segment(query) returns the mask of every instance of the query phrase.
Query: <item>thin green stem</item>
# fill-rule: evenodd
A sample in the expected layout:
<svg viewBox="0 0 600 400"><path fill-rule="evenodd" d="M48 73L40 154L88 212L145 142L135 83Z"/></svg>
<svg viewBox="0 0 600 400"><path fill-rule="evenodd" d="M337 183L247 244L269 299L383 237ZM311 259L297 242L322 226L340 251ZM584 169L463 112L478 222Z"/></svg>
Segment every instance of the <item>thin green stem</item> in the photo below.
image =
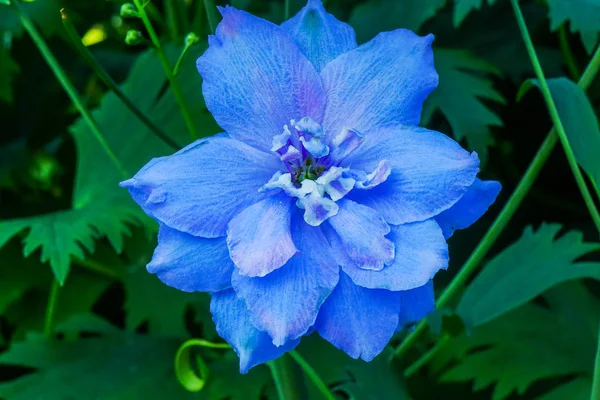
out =
<svg viewBox="0 0 600 400"><path fill-rule="evenodd" d="M600 399L600 328L598 334L598 343L596 351L596 356L595 361L593 381L592 388L591 396L591 400L596 400Z"/></svg>
<svg viewBox="0 0 600 400"><path fill-rule="evenodd" d="M600 215L586 184L585 179L579 167L572 149L569 142L549 87L544 75L543 71L530 36L522 13L518 4L518 0L511 0L511 2L523 40L525 43L529 56L539 82L541 90L552 120L555 126L569 164L592 219L598 231L600 232Z"/></svg>
<svg viewBox="0 0 600 400"><path fill-rule="evenodd" d="M215 9L214 0L203 0L203 2L205 10L207 17L207 19L211 33L214 34L216 28L217 22L215 14Z"/></svg>
<svg viewBox="0 0 600 400"><path fill-rule="evenodd" d="M59 282L55 279L53 279L49 295L45 316L44 328L43 331L45 337L50 338L54 331L54 319L56 308L60 287Z"/></svg>
<svg viewBox="0 0 600 400"><path fill-rule="evenodd" d="M284 5L284 20L287 21L290 17L290 10L291 6L290 4L290 0L285 0Z"/></svg>
<svg viewBox="0 0 600 400"><path fill-rule="evenodd" d="M134 0L134 3L138 11L146 29L154 46L167 78L173 93L178 104L187 127L193 141L199 137L190 111L186 103L180 86L173 74L173 70L164 50L141 1L142 0Z"/></svg>
<svg viewBox="0 0 600 400"><path fill-rule="evenodd" d="M150 131L158 137L169 146L175 150L178 150L182 147L176 143L161 130L138 108L131 101L102 67L94 57L87 47L83 44L79 35L71 22L65 9L63 7L61 14L63 25L68 36L81 56L98 76L122 101L129 110L145 125L150 129Z"/></svg>
<svg viewBox="0 0 600 400"><path fill-rule="evenodd" d="M42 55L46 62L81 115L98 141L105 152L118 169L124 178L128 178L129 174L123 166L106 140L100 131L95 121L66 75L66 74L56 59L35 26L29 18L21 9L17 1L12 1L11 3L16 12L19 17L22 24Z"/></svg>
<svg viewBox="0 0 600 400"><path fill-rule="evenodd" d="M567 30L566 32L565 24L562 24L559 28L558 32L559 38L559 44L562 55L565 62L570 75L573 80L579 80L580 76L579 68L575 60L568 41Z"/></svg>
<svg viewBox="0 0 600 400"><path fill-rule="evenodd" d="M175 78L178 74L182 63L187 53L192 46L186 44L179 57L177 61L173 70L173 75Z"/></svg>
<svg viewBox="0 0 600 400"><path fill-rule="evenodd" d="M278 394L280 400L299 400L302 398L301 391L298 387L298 382L293 372L294 365L291 359L286 354L280 357L267 363L273 377Z"/></svg>
<svg viewBox="0 0 600 400"><path fill-rule="evenodd" d="M326 399L330 400L334 400L336 399L327 386L318 375L316 372L296 351L292 350L289 354L303 370L306 375L310 378L315 385L321 392Z"/></svg>
<svg viewBox="0 0 600 400"><path fill-rule="evenodd" d="M467 281L479 267L481 262L485 257L516 211L527 194L552 151L558 140L555 127L553 127L542 144L516 188L496 219L452 282L444 291L436 303L436 308L442 308L449 304L462 290ZM427 329L427 322L423 319L395 350L394 356L401 358L417 343L419 338ZM596 51L578 83L583 90L587 90L600 70L600 46Z"/></svg>

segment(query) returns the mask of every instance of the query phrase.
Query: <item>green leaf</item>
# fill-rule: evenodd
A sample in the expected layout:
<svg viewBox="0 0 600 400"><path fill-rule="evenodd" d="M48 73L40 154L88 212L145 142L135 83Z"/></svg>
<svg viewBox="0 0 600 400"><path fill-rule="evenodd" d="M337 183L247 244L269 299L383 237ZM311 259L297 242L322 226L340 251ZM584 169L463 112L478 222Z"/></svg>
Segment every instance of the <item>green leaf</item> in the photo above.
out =
<svg viewBox="0 0 600 400"><path fill-rule="evenodd" d="M15 74L19 71L19 67L11 57L9 50L0 44L0 101L3 101L7 103L12 103L13 99L12 81Z"/></svg>
<svg viewBox="0 0 600 400"><path fill-rule="evenodd" d="M600 152L600 131L594 110L585 92L575 83L565 78L548 79L548 85L567 136L577 161L580 165L596 184L600 184L600 160L598 156ZM518 100L534 85L540 87L537 80L532 79L525 82L520 89L518 95Z"/></svg>
<svg viewBox="0 0 600 400"><path fill-rule="evenodd" d="M494 320L475 328L471 336L464 335L451 341L443 351L453 353L460 362L445 373L442 377L442 381L453 382L474 380L474 390L481 390L495 383L492 399L497 400L507 398L515 389L520 394L524 393L531 384L537 380L568 375L578 379L591 373L594 363L594 350L596 343L600 304L587 290L587 300L595 304L591 311L588 307L577 308L561 306L562 302L571 303L572 288L583 288L573 282L551 289L548 294L552 299L550 309L530 303L516 309ZM593 321L594 329L590 329L590 325L578 323L585 317ZM582 389L578 385L577 392Z"/></svg>
<svg viewBox="0 0 600 400"><path fill-rule="evenodd" d="M57 28L61 25L60 12L63 2L62 0L37 0L30 2L21 1L20 5L23 10L41 30L43 34L47 36L55 32ZM0 31L7 31L11 32L17 36L21 36L24 31L19 18L13 7L2 7L0 14Z"/></svg>
<svg viewBox="0 0 600 400"><path fill-rule="evenodd" d="M588 378L582 377L570 381L557 387L553 390L537 398L537 400L563 400L567 399L572 400L587 400L591 398L592 381Z"/></svg>
<svg viewBox="0 0 600 400"><path fill-rule="evenodd" d="M468 287L456 310L468 326L478 326L499 316L527 302L552 287L564 281L587 277L600 279L600 263L574 261L589 253L600 249L600 243L584 243L582 233L571 231L556 239L561 226L557 224L542 224L536 232L530 227L526 228L521 238L489 262L482 271Z"/></svg>
<svg viewBox="0 0 600 400"><path fill-rule="evenodd" d="M43 261L49 261L58 280L62 283L68 275L71 257L85 258L87 252L94 252L94 240L105 235L118 253L123 248L123 236L129 235L131 226L142 222L152 231L156 229L156 223L148 218L131 199L127 191L117 185L124 178L105 153L83 120L79 119L71 128L78 152L78 162L72 210L28 218L0 222L0 247L22 230L29 229L29 233L26 237L24 253L28 255L40 247ZM108 93L102 100L98 109L93 112L93 116L107 140L124 166L132 175L153 158L173 153L173 149L169 148L132 114L113 93ZM134 103L168 134L183 145L190 141L186 126L172 92L169 88L160 63L153 51L141 54L123 86L124 91ZM202 50L195 46L183 65L178 76L183 89L183 95L189 105L196 124L205 136L218 132L218 127L205 107L201 96L201 79L196 70L194 60ZM178 55L178 49L167 47L168 53L174 61Z"/></svg>
<svg viewBox="0 0 600 400"><path fill-rule="evenodd" d="M359 360L352 359L343 352L338 350L324 340L314 334L303 339L298 351L302 356L315 370L321 379L328 385L336 390L344 393L352 399L363 400L400 400L409 398L401 378L401 371L396 370L389 362L392 350L388 347L385 351L369 363ZM308 388L316 390L312 383L308 383ZM319 398L320 394L315 394L313 398Z"/></svg>
<svg viewBox="0 0 600 400"><path fill-rule="evenodd" d="M436 15L437 11L445 5L446 0L399 1L395 0L377 0L362 3L353 9L349 22L355 30L359 42L365 42L375 36L380 32L389 31L400 28L408 29L417 32L423 23ZM376 25L373 21L377 21Z"/></svg>
<svg viewBox="0 0 600 400"><path fill-rule="evenodd" d="M263 365L254 368L244 375L239 373L239 360L233 351L227 351L223 357L209 365L209 376L206 387L203 389L206 393L207 400L220 400L224 399L237 400L260 400L267 385L272 384L272 379L267 367Z"/></svg>
<svg viewBox="0 0 600 400"><path fill-rule="evenodd" d="M502 126L502 120L486 106L481 100L486 100L501 103L505 102L503 96L493 88L493 83L485 76L491 74L497 75L501 73L492 65L478 58L463 50L443 49L435 49L435 64L439 77L439 87L429 96L424 105L422 121L424 125L430 121L435 111L439 110L448 121L452 129L454 137L459 141L465 139L469 147L478 153L483 163L487 158L487 147L493 145L494 141L489 126Z"/></svg>
<svg viewBox="0 0 600 400"><path fill-rule="evenodd" d="M600 0L548 0L549 12L549 17L552 30L556 30L565 22L569 20L571 31L580 33L585 48L590 53L594 50L598 41L598 35L600 32Z"/></svg>
<svg viewBox="0 0 600 400"><path fill-rule="evenodd" d="M454 16L453 20L454 22L454 26L457 27L461 24L464 19L472 10L476 9L480 9L482 5L484 0L454 0ZM488 5L493 5L497 0L487 0Z"/></svg>
<svg viewBox="0 0 600 400"><path fill-rule="evenodd" d="M57 341L49 342L38 337L29 337L24 343L14 343L7 352L0 354L0 364L22 366L37 369L12 381L0 383L0 396L12 400L46 399L51 400L74 399L79 398L108 400L113 399L133 400L140 399L181 399L194 398L196 395L186 392L175 379L172 360L179 344L179 340L128 334L120 334L107 337L83 339L75 341Z"/></svg>

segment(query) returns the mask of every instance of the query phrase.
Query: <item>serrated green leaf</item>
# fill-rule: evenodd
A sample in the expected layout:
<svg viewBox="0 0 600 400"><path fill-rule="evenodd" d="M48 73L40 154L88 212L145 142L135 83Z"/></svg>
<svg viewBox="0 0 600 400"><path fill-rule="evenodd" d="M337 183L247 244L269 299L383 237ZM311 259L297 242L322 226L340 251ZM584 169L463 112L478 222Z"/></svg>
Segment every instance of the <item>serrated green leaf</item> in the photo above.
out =
<svg viewBox="0 0 600 400"><path fill-rule="evenodd" d="M12 381L0 383L0 397L15 400L43 399L52 400L75 399L80 398L104 400L113 399L133 400L140 399L179 399L196 398L196 395L185 391L175 379L172 360L179 344L179 340L128 334L122 334L99 338L82 339L75 341L56 341L50 342L38 337L30 337L24 343L13 343L7 352L0 354L0 364L30 367L36 370Z"/></svg>
<svg viewBox="0 0 600 400"><path fill-rule="evenodd" d="M504 104L505 100L501 94L493 88L492 82L485 75L494 74L498 75L499 71L492 65L478 58L463 50L445 49L436 49L434 58L436 69L439 75L439 87L429 96L424 105L422 121L426 125L437 110L441 111L450 124L455 138L459 141L465 139L470 149L476 150L483 163L487 158L487 147L495 144L489 126L502 126L502 120L485 105L481 100L493 101Z"/></svg>
<svg viewBox="0 0 600 400"><path fill-rule="evenodd" d="M571 31L580 33L585 48L590 53L594 50L598 41L598 35L600 32L600 0L548 0L549 12L549 17L551 24L551 30L557 30L564 22L569 21L570 25Z"/></svg>
<svg viewBox="0 0 600 400"><path fill-rule="evenodd" d="M13 99L12 81L15 74L19 72L19 67L16 63L11 57L9 51L5 47L0 44L0 101L3 101L7 103L12 103Z"/></svg>
<svg viewBox="0 0 600 400"><path fill-rule="evenodd" d="M600 249L600 243L584 243L582 233L571 231L556 239L561 226L557 224L542 224L536 232L530 227L526 228L521 238L489 262L466 290L456 310L468 326L478 326L499 316L531 300L548 289L565 281L586 277L600 279L600 263L574 261L589 253Z"/></svg>
<svg viewBox="0 0 600 400"><path fill-rule="evenodd" d="M454 0L454 16L453 21L455 27L458 27L469 13L475 9L480 9L484 1L485 0ZM493 5L497 0L487 0L488 5Z"/></svg>
<svg viewBox="0 0 600 400"><path fill-rule="evenodd" d="M355 29L358 41L365 42L375 36L380 32L389 31L400 28L408 29L417 32L423 23L436 15L437 11L445 5L446 0L401 1L391 0L377 0L363 3L354 8L351 15L349 23ZM372 21L377 21L376 25Z"/></svg>
<svg viewBox="0 0 600 400"><path fill-rule="evenodd" d="M474 380L474 390L480 390L495 384L492 399L499 400L506 398L514 391L523 394L531 384L537 380L568 375L576 375L576 379L592 372L594 364L594 349L596 345L599 303L591 294L587 293L588 301L594 302L593 315L582 315L582 310L576 308L565 314L558 311L556 306L549 309L531 303L522 306L496 319L475 328L471 336L464 335L451 341L443 351L453 353L459 362L442 376L442 381L453 382ZM571 302L571 285L567 284L552 289L547 293L553 297L554 303ZM584 318L593 318L595 329L589 329L588 325L577 324ZM591 312L588 308L584 308L583 312Z"/></svg>
<svg viewBox="0 0 600 400"><path fill-rule="evenodd" d="M72 257L85 258L86 252L93 252L95 247L94 240L101 236L106 236L117 251L121 251L123 244L123 235L129 235L128 223L133 224L139 223L139 212L130 207L119 204L110 204L102 205L98 203L81 209L52 213L30 218L0 221L0 247L20 232L27 231L23 241L24 245L23 254L28 257L39 248L41 252L41 262L49 262L57 280L63 285L69 272Z"/></svg>

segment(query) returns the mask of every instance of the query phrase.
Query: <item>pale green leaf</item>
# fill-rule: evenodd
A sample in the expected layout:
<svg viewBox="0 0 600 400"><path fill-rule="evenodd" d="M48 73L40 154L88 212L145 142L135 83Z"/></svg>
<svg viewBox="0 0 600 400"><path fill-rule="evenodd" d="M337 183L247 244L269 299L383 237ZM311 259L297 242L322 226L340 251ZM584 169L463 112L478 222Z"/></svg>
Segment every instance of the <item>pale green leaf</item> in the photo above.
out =
<svg viewBox="0 0 600 400"><path fill-rule="evenodd" d="M502 126L502 120L484 104L482 100L502 103L506 102L501 94L493 88L489 75L498 75L499 71L491 64L474 56L467 51L450 49L436 49L434 53L435 66L439 76L439 87L429 96L424 105L422 121L426 125L438 109L450 123L454 137L459 141L466 140L468 147L476 151L484 163L487 158L487 148L495 143L490 130L490 126Z"/></svg>
<svg viewBox="0 0 600 400"><path fill-rule="evenodd" d="M557 224L542 224L536 232L530 227L526 228L521 238L490 261L466 290L456 310L468 326L478 326L499 316L527 302L552 287L564 281L587 277L600 279L600 263L588 262L576 262L576 260L589 253L600 249L600 243L584 243L582 233L571 231L556 239L561 226Z"/></svg>
<svg viewBox="0 0 600 400"><path fill-rule="evenodd" d="M600 32L600 0L548 0L549 12L549 16L552 30L558 29L561 25L567 21L570 23L570 29L574 32L579 32L586 50L590 53L594 50L598 41L598 35Z"/></svg>

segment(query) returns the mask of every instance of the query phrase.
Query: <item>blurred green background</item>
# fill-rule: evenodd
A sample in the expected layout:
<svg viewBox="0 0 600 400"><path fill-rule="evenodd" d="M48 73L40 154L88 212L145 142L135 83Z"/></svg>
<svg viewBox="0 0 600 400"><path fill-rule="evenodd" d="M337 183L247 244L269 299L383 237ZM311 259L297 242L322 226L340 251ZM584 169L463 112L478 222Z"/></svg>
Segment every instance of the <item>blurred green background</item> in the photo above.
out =
<svg viewBox="0 0 600 400"><path fill-rule="evenodd" d="M14 7L0 3L0 399L274 399L278 397L269 370L264 364L241 376L232 350L194 348L177 361L206 381L200 392L187 392L175 376L175 355L179 346L192 336L220 343L208 310L208 294L187 294L168 287L144 270L155 246L156 227L117 185L122 176L94 136L24 28ZM305 338L298 350L340 399L590 399L600 312L598 235L558 143L515 214L481 264L482 270L455 301L428 318L429 329L405 355L390 362L394 349L409 332L399 332L385 353L370 363L353 360L315 335ZM500 180L504 189L490 212L470 229L456 233L450 240L451 267L435 278L436 293L442 293L473 251L515 189L553 124L538 89L532 89L517 101L520 84L535 76L509 0L325 0L327 10L353 26L361 43L388 29L407 28L421 34L435 33L434 53L441 84L425 103L422 125L449 135L482 158L482 178ZM190 142L186 124L141 20L120 16L121 1L38 0L19 3L41 34L126 171L135 172L151 158L174 151L142 124L89 66L62 25L61 9L101 67L119 84L129 99L180 147ZM600 137L597 118L600 102L600 78L584 92L576 86L595 51L600 30L600 2L593 0L524 0L520 3L546 77L564 77L550 82L552 91L577 159L592 184L600 177ZM195 60L206 47L206 38L218 16L213 0L152 0L145 6L172 65L178 60L186 35L192 31L201 39L184 57L177 79L201 137L220 132L204 105ZM300 0L233 0L217 4L230 4L277 23L283 22L287 5L292 16L305 4ZM298 398L320 399L322 395L298 367L294 368L302 391ZM127 45L124 40L129 30L140 31L139 43Z"/></svg>

